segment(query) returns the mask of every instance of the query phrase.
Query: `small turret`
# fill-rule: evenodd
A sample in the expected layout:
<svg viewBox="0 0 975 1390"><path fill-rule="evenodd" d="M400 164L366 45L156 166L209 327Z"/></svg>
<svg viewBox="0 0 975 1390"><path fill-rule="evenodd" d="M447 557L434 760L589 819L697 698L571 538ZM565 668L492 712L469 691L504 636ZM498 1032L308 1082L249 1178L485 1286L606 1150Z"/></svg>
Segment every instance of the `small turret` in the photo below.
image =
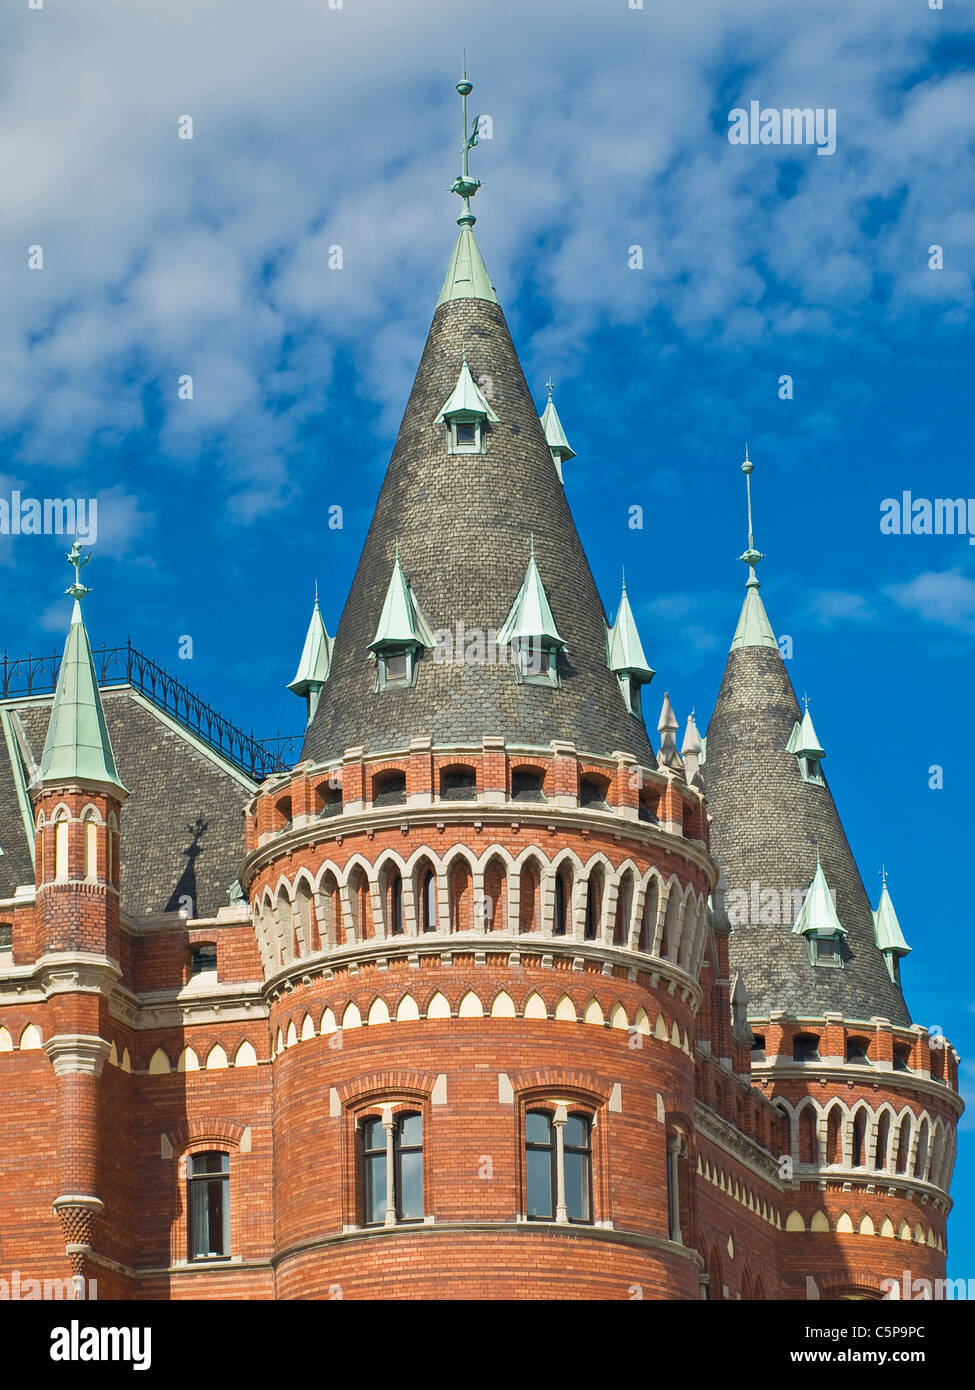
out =
<svg viewBox="0 0 975 1390"><path fill-rule="evenodd" d="M294 694L307 700L307 721L309 725L316 709L322 687L328 677L331 662L332 640L328 634L319 609L318 593L316 584L314 606L297 671L288 687Z"/></svg>
<svg viewBox="0 0 975 1390"><path fill-rule="evenodd" d="M548 395L547 403L540 420L547 442L551 450L559 480L563 482L562 464L567 460L577 456L569 445L553 401L554 382L550 379L546 384Z"/></svg>

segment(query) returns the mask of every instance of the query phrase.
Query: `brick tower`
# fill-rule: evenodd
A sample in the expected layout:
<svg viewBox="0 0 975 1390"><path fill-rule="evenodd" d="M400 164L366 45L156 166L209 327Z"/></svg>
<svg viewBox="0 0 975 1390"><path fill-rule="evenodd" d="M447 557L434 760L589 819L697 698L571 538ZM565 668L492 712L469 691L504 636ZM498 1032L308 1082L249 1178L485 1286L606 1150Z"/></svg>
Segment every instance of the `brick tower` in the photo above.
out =
<svg viewBox="0 0 975 1390"><path fill-rule="evenodd" d="M747 982L749 1023L755 1035L752 1080L788 1116L791 1196L785 1272L793 1297L802 1297L805 1279L825 1297L875 1296L882 1279L893 1277L903 1287L903 1270L928 1281L944 1276L945 1223L958 1115L957 1058L945 1039L912 1022L901 988L900 961L908 952L884 879L877 911L872 911L822 768L824 754L807 705L801 710L759 593L756 567L761 558L751 534L750 462L746 453L749 529L747 592L707 737L704 769L715 851L726 883L731 965Z"/></svg>
<svg viewBox="0 0 975 1390"><path fill-rule="evenodd" d="M58 1194L54 1201L73 1277L86 1279L95 1223L104 1209L100 1164L101 1120L99 1082L111 1044L105 1036L108 997L120 976L118 838L121 807L127 793L119 778L80 604L89 591L81 582L81 568L87 561L76 542L68 558L75 567L75 581L66 592L75 600L41 761L32 792L35 827L35 886L38 978L47 1000L47 1040L43 1043L55 1074L55 1133Z"/></svg>

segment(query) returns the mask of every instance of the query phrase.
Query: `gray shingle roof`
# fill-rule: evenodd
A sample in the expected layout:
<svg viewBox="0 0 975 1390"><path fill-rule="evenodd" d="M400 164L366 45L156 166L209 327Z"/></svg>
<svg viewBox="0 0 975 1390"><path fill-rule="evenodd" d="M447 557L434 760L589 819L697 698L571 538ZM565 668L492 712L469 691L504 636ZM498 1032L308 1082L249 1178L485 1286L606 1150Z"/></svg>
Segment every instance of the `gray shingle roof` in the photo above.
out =
<svg viewBox="0 0 975 1390"><path fill-rule="evenodd" d="M209 916L228 903L227 886L235 878L244 851L242 807L249 793L245 782L231 775L190 733L181 733L130 689L102 691L104 710L121 778L131 793L123 805L121 823L122 912L131 917L178 910L182 894L194 899L196 916ZM18 886L35 880L7 747L0 743L0 897L11 897ZM51 699L4 702L5 710L16 710L35 759L39 760L50 715Z"/></svg>
<svg viewBox="0 0 975 1390"><path fill-rule="evenodd" d="M761 890L805 890L815 873L817 845L839 918L847 933L844 969L812 965L806 941L791 932L792 920L773 926L752 919L735 925L730 945L732 971L741 970L750 999L749 1014L760 1017L773 1010L815 1017L832 1010L854 1018L886 1017L899 1026L911 1023L900 988L890 980L883 954L876 949L871 908L830 791L802 780L795 755L784 750L801 711L779 650L751 645L731 652L707 735L707 759L703 772L712 820L712 850L722 867L729 891L742 888L750 898L753 880Z"/></svg>
<svg viewBox="0 0 975 1390"><path fill-rule="evenodd" d="M606 666L605 614L501 309L485 300L457 299L437 308L351 589L335 637L332 668L306 739L302 757L325 760L340 756L344 748L361 744L369 751L406 746L410 738L428 734L435 742L478 744L483 734L504 735L511 744L545 745L555 738L574 740L580 748L603 755L622 749L652 767L652 754L643 722L628 712L616 679ZM559 630L566 641L560 690L517 682L511 666L436 664L429 653L420 661L414 687L374 693L375 663L368 655L392 569L396 534L404 571L432 628L500 629L524 579L528 557L525 540L533 529L537 562ZM455 385L465 349L473 377L488 396L499 422L488 426L484 454L447 454L444 425L433 423Z"/></svg>

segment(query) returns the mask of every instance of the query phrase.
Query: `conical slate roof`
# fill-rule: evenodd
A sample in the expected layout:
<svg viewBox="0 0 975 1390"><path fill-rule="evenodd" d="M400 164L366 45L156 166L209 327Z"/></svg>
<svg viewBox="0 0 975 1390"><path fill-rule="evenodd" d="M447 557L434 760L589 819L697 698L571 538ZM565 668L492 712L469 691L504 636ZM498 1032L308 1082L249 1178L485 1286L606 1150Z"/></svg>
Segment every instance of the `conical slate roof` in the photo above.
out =
<svg viewBox="0 0 975 1390"><path fill-rule="evenodd" d="M484 735L504 735L510 744L544 746L555 738L574 740L581 749L601 755L624 750L650 766L654 759L642 720L629 712L614 674L607 667L605 614L502 311L495 299L470 227L463 227L433 321L353 582L335 637L330 674L305 740L303 757L319 760L338 758L346 747L363 745L367 752L406 747L411 738L427 734L436 742L479 745ZM560 688L518 682L511 665L436 661L428 651L418 663L414 686L375 691L375 661L368 650L381 615L398 535L403 567L420 608L433 630L479 629L485 636L502 628L525 579L526 541L533 532L536 560L565 649L560 658ZM457 383L465 355L472 375L498 419L485 424L483 453L447 453L447 427L436 420ZM470 264L475 270L467 280L459 273Z"/></svg>
<svg viewBox="0 0 975 1390"><path fill-rule="evenodd" d="M711 846L728 885L726 902L733 925L730 947L731 969L741 969L749 990L753 1018L781 1009L791 1016L818 1016L833 1010L853 1019L887 1018L899 1026L911 1022L900 988L891 979L875 938L873 913L829 788L802 780L796 755L786 748L802 713L779 649L766 644L760 631L751 643L732 647L707 735L707 757L703 772L712 821ZM845 931L842 968L813 965L807 940L793 932L795 895L804 893L816 874L817 852L835 903L836 914Z"/></svg>

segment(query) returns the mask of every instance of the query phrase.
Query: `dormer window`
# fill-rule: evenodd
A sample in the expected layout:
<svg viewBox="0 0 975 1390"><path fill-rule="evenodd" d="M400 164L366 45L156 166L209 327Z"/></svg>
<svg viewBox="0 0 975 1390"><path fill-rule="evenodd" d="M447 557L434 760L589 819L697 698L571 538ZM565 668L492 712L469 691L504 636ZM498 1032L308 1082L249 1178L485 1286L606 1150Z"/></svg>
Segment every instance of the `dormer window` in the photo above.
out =
<svg viewBox="0 0 975 1390"><path fill-rule="evenodd" d="M451 422L452 440L452 447L451 452L459 453L464 452L481 452L481 422L477 420L455 420Z"/></svg>
<svg viewBox="0 0 975 1390"><path fill-rule="evenodd" d="M542 638L515 639L512 645L516 674L520 682L547 685L559 685L557 652L557 647L545 645Z"/></svg>
<svg viewBox="0 0 975 1390"><path fill-rule="evenodd" d="M414 653L412 649L394 650L385 651L379 655L379 689L395 685L406 686L411 685L414 667Z"/></svg>
<svg viewBox="0 0 975 1390"><path fill-rule="evenodd" d="M810 937L811 952L813 963L818 966L842 967L841 937L837 935L815 936Z"/></svg>
<svg viewBox="0 0 975 1390"><path fill-rule="evenodd" d="M447 449L448 454L479 454L484 452L485 427L488 421L496 423L498 418L471 375L465 353L460 373L453 391L436 418L435 423L446 425Z"/></svg>
<svg viewBox="0 0 975 1390"><path fill-rule="evenodd" d="M799 757L800 770L804 780L809 783L820 785L824 785L824 781L819 758L811 756Z"/></svg>

